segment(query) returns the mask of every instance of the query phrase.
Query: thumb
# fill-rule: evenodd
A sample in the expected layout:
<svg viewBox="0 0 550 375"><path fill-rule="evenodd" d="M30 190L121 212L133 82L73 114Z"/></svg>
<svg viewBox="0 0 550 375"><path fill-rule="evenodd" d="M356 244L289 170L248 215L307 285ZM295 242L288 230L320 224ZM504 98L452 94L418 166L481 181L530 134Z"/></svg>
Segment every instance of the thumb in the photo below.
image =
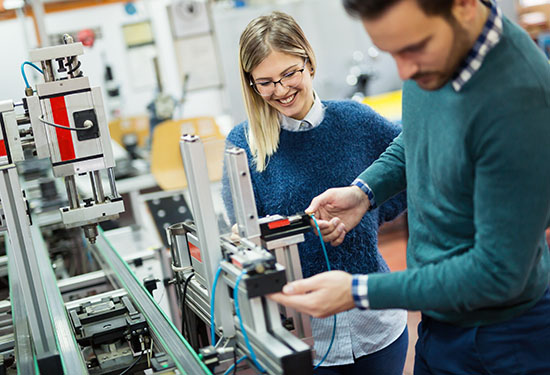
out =
<svg viewBox="0 0 550 375"><path fill-rule="evenodd" d="M311 202L309 206L305 211L308 214L314 214L318 211L319 207L323 205L325 199L324 197L324 193L320 195L315 197Z"/></svg>
<svg viewBox="0 0 550 375"><path fill-rule="evenodd" d="M283 293L289 295L293 295L304 294L309 292L315 289L315 281L310 278L298 280L291 282L287 284L283 287Z"/></svg>

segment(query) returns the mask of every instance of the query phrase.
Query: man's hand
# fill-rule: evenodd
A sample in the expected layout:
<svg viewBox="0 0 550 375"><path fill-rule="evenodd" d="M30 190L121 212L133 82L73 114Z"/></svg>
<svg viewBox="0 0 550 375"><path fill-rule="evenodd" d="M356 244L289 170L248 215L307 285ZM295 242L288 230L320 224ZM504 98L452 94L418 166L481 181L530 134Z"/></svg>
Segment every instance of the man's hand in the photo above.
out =
<svg viewBox="0 0 550 375"><path fill-rule="evenodd" d="M351 291L352 287L352 275L342 271L332 271L319 274L309 278L295 281L284 286L283 292L269 295L269 298L276 302L305 313L317 318L323 318L344 311L354 308L355 306Z"/></svg>
<svg viewBox="0 0 550 375"><path fill-rule="evenodd" d="M370 207L370 202L366 194L358 186L351 186L340 188L333 188L326 191L313 199L309 206L305 211L309 214L314 214L318 222L319 228L325 242L329 242L334 246L338 246L343 242L346 232L348 232L356 226Z"/></svg>

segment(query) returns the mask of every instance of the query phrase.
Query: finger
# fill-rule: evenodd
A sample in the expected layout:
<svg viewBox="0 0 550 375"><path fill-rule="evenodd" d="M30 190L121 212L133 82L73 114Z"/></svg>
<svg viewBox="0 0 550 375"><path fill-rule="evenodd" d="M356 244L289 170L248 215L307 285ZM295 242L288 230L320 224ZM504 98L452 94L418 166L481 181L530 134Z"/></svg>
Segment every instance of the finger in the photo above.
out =
<svg viewBox="0 0 550 375"><path fill-rule="evenodd" d="M332 241L331 240L331 245L335 247L340 245L344 240L346 235L346 231L344 230L343 229L340 233L340 236L336 239Z"/></svg>
<svg viewBox="0 0 550 375"><path fill-rule="evenodd" d="M317 220L318 226L319 224L320 229L323 229L331 227L337 227L341 222L340 218L336 217L335 217L330 220L331 221L323 220Z"/></svg>
<svg viewBox="0 0 550 375"><path fill-rule="evenodd" d="M286 284L283 288L283 293L287 295L295 295L308 293L313 291L319 288L320 282L320 278L318 274L309 278L294 281Z"/></svg>
<svg viewBox="0 0 550 375"><path fill-rule="evenodd" d="M309 315L316 315L316 309L314 308L314 304L310 295L286 295L282 293L276 293L266 296L270 299L276 302L285 306L293 308L296 310Z"/></svg>
<svg viewBox="0 0 550 375"><path fill-rule="evenodd" d="M342 233L346 234L345 233L345 226L343 223L339 223L337 227L332 226L333 230L330 232L326 230L321 231L323 237L323 241L326 242L331 242L335 241L342 236Z"/></svg>
<svg viewBox="0 0 550 375"><path fill-rule="evenodd" d="M311 218L311 224L314 229L315 232L318 232L317 227L318 226L320 230L321 230L321 234L328 233L330 233L335 230L339 223L340 223L340 219L339 218L335 218L329 221L316 219L316 221L317 225L315 225L315 221Z"/></svg>
<svg viewBox="0 0 550 375"><path fill-rule="evenodd" d="M230 240L234 243L239 243L241 238L240 237L238 234L234 233L233 232L230 236Z"/></svg>
<svg viewBox="0 0 550 375"><path fill-rule="evenodd" d="M316 214L316 216L318 212L320 207L321 207L325 204L326 196L326 192L325 192L313 198L313 199L308 207L305 211L308 214Z"/></svg>

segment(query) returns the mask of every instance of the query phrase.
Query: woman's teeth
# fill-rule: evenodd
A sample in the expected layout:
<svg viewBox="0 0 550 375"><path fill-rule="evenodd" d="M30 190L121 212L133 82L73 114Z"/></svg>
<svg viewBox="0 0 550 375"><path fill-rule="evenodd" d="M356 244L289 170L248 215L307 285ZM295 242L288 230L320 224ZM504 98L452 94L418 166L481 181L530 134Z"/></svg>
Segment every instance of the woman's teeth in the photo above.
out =
<svg viewBox="0 0 550 375"><path fill-rule="evenodd" d="M281 99L280 102L284 104L288 104L289 103L294 99L295 95L293 95L285 99Z"/></svg>

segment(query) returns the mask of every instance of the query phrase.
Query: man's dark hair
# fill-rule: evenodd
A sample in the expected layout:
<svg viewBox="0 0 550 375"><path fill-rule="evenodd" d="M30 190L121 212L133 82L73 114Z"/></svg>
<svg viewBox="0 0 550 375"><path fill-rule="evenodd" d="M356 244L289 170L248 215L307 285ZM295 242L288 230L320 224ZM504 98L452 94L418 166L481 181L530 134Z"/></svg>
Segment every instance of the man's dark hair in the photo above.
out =
<svg viewBox="0 0 550 375"><path fill-rule="evenodd" d="M404 0L343 0L343 4L347 12L353 17L355 17L372 20L380 16L391 7ZM451 14L451 10L454 0L416 0L421 9L428 15L440 15L446 18Z"/></svg>

